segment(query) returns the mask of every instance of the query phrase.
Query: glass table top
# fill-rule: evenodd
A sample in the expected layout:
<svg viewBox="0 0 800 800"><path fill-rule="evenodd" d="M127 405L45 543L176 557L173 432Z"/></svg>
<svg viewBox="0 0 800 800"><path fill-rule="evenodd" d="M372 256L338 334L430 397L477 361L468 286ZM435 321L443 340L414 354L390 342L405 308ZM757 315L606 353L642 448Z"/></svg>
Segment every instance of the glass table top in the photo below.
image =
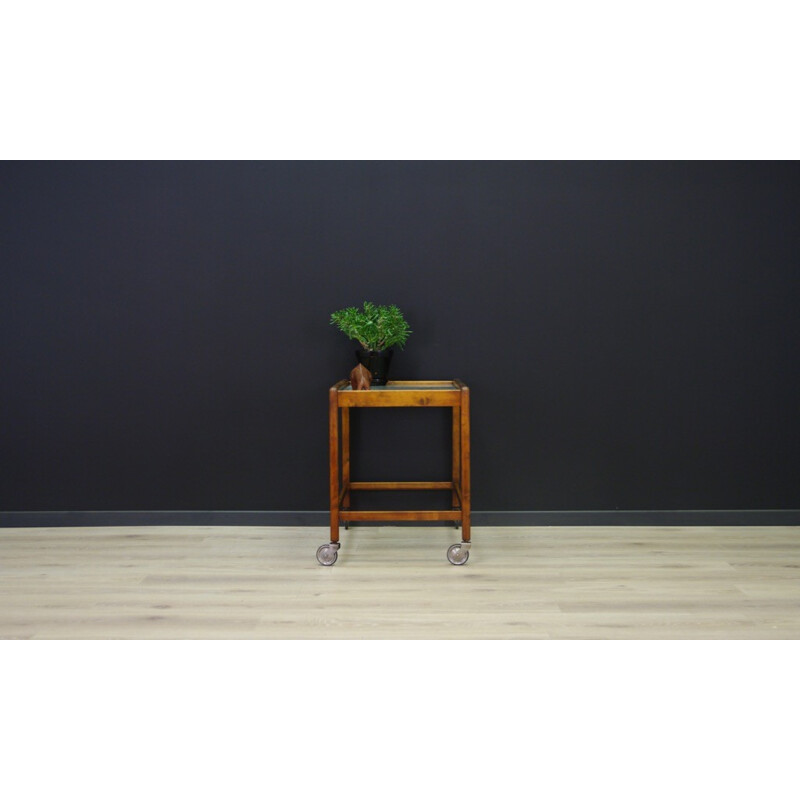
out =
<svg viewBox="0 0 800 800"><path fill-rule="evenodd" d="M431 391L452 391L460 388L452 381L427 382L421 381L419 382L391 381L386 385L377 386L373 384L368 391L414 391L418 390ZM338 390L342 392L354 391L349 383L341 388ZM367 391L365 390L354 390L357 391Z"/></svg>

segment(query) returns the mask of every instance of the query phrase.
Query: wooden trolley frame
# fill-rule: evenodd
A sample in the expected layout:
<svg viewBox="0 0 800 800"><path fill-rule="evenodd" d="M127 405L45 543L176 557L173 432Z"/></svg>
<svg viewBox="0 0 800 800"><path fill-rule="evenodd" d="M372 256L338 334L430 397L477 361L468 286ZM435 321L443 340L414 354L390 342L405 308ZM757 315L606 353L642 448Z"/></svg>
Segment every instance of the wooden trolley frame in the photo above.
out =
<svg viewBox="0 0 800 800"><path fill-rule="evenodd" d="M374 386L367 390L353 390L346 379L336 383L329 391L330 533L330 543L319 548L316 556L322 565L334 564L340 546L339 535L340 524L359 521L449 521L461 526L462 542L449 547L448 558L452 564L464 564L469 556L471 536L470 519L470 433L469 388L460 380L414 381L390 381L384 386ZM360 407L452 407L452 479L448 481L350 481L350 409ZM452 494L452 510L372 511L355 511L350 509L351 492L362 490L449 490Z"/></svg>

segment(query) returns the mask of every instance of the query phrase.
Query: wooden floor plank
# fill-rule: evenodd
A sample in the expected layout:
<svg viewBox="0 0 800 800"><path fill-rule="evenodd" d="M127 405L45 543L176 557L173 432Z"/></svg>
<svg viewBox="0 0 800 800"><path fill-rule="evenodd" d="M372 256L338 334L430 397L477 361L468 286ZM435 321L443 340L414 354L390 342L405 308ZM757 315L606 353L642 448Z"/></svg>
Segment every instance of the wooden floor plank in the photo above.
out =
<svg viewBox="0 0 800 800"><path fill-rule="evenodd" d="M462 568L448 564L444 551L460 537L452 527L361 526L342 532L342 545L336 565L327 569L315 562L316 547L329 539L326 527L159 527L0 529L0 638L43 639L800 639L800 527L673 528L601 527L489 527L476 529L470 559Z"/></svg>

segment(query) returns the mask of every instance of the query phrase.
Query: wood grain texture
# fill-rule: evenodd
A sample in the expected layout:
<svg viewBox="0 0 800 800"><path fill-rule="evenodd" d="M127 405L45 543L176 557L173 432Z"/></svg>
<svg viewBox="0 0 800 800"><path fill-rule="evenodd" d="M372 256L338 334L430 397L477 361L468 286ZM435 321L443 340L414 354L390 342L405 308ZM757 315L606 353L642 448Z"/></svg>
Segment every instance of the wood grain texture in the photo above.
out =
<svg viewBox="0 0 800 800"><path fill-rule="evenodd" d="M339 383L329 390L329 486L330 508L330 542L337 542L339 537L339 518L338 514L340 500L339 457L339 408L337 400Z"/></svg>
<svg viewBox="0 0 800 800"><path fill-rule="evenodd" d="M462 384L460 391L461 395L460 420L460 432L461 450L460 454L461 474L459 483L461 510L462 515L461 519L462 541L471 542L471 462L470 439L470 399L469 388Z"/></svg>
<svg viewBox="0 0 800 800"><path fill-rule="evenodd" d="M344 491L340 503L340 507L349 508L351 499L350 490L350 410L347 406L341 409L341 424L342 474L341 481Z"/></svg>
<svg viewBox="0 0 800 800"><path fill-rule="evenodd" d="M339 518L343 521L445 521L461 521L462 511L414 510L364 510L362 511L340 511Z"/></svg>
<svg viewBox="0 0 800 800"><path fill-rule="evenodd" d="M372 389L360 392L340 392L339 404L343 407L442 407L457 405L460 401L460 392L456 390L439 389L429 390L423 388L393 391L383 391Z"/></svg>
<svg viewBox="0 0 800 800"><path fill-rule="evenodd" d="M454 484L450 481L359 481L350 483L350 489L355 490L440 490L453 489Z"/></svg>
<svg viewBox="0 0 800 800"><path fill-rule="evenodd" d="M0 529L0 638L59 639L797 639L800 635L800 528L481 527L467 564L456 568L446 561L445 550L460 537L451 527L361 526L349 530L335 567L318 566L315 548L328 540L328 527L202 527Z"/></svg>
<svg viewBox="0 0 800 800"><path fill-rule="evenodd" d="M367 391L354 391L347 381L340 381L329 389L330 519L330 542L339 542L339 526L343 521L348 528L351 521L452 521L461 525L463 542L470 542L469 407L469 389L461 380L438 380L434 381L389 381L387 385ZM363 481L350 482L350 424L349 413L351 407L402 407L430 406L451 406L453 410L452 422L453 480L432 482ZM350 511L351 491L366 490L400 490L405 489L450 489L453 511L420 510L412 511ZM341 474L339 470L339 414L341 414Z"/></svg>
<svg viewBox="0 0 800 800"><path fill-rule="evenodd" d="M460 406L453 406L452 411L452 474L453 489L451 497L452 508L461 507L460 492L458 485L461 478L460 469L461 462L460 459L461 448L460 433L461 429Z"/></svg>

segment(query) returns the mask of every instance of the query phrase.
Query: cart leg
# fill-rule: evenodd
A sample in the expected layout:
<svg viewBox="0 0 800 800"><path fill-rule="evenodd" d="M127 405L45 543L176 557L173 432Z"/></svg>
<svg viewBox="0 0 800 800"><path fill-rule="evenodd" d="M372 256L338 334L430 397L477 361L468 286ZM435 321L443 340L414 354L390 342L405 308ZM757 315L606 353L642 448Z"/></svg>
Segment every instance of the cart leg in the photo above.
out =
<svg viewBox="0 0 800 800"><path fill-rule="evenodd" d="M338 397L338 391L333 387L329 394L329 460L330 482L330 543L321 545L317 551L317 561L324 566L331 566L337 561L339 546L339 438L338 422L339 418Z"/></svg>
<svg viewBox="0 0 800 800"><path fill-rule="evenodd" d="M459 406L452 406L452 480L454 485L452 492L452 507L454 511L460 508L460 503L457 490L456 485L460 480L460 475L461 463L460 459L461 441L461 415ZM454 522L455 528L459 529L459 522Z"/></svg>
<svg viewBox="0 0 800 800"><path fill-rule="evenodd" d="M460 428L460 446L461 480L460 484L461 492L461 503L462 541L468 543L471 539L471 526L470 522L471 504L470 461L470 410L469 391L468 387L462 387L461 393Z"/></svg>
<svg viewBox="0 0 800 800"><path fill-rule="evenodd" d="M339 414L338 401L338 391L332 387L329 394L329 460L330 482L330 543L339 543L339 442L338 419Z"/></svg>
<svg viewBox="0 0 800 800"><path fill-rule="evenodd" d="M342 509L350 509L350 408L345 406L341 408L341 438L342 460L342 486L345 491L342 502ZM349 523L345 521L345 529L349 529Z"/></svg>
<svg viewBox="0 0 800 800"><path fill-rule="evenodd" d="M451 564L458 566L464 565L468 561L471 547L471 537L470 514L471 506L470 483L470 422L469 391L467 387L462 387L458 424L456 422L455 407L453 425L454 451L454 485L457 479L461 492L461 512L462 542L451 545L448 549L447 557ZM456 472L456 460L455 445L458 441L460 469Z"/></svg>

